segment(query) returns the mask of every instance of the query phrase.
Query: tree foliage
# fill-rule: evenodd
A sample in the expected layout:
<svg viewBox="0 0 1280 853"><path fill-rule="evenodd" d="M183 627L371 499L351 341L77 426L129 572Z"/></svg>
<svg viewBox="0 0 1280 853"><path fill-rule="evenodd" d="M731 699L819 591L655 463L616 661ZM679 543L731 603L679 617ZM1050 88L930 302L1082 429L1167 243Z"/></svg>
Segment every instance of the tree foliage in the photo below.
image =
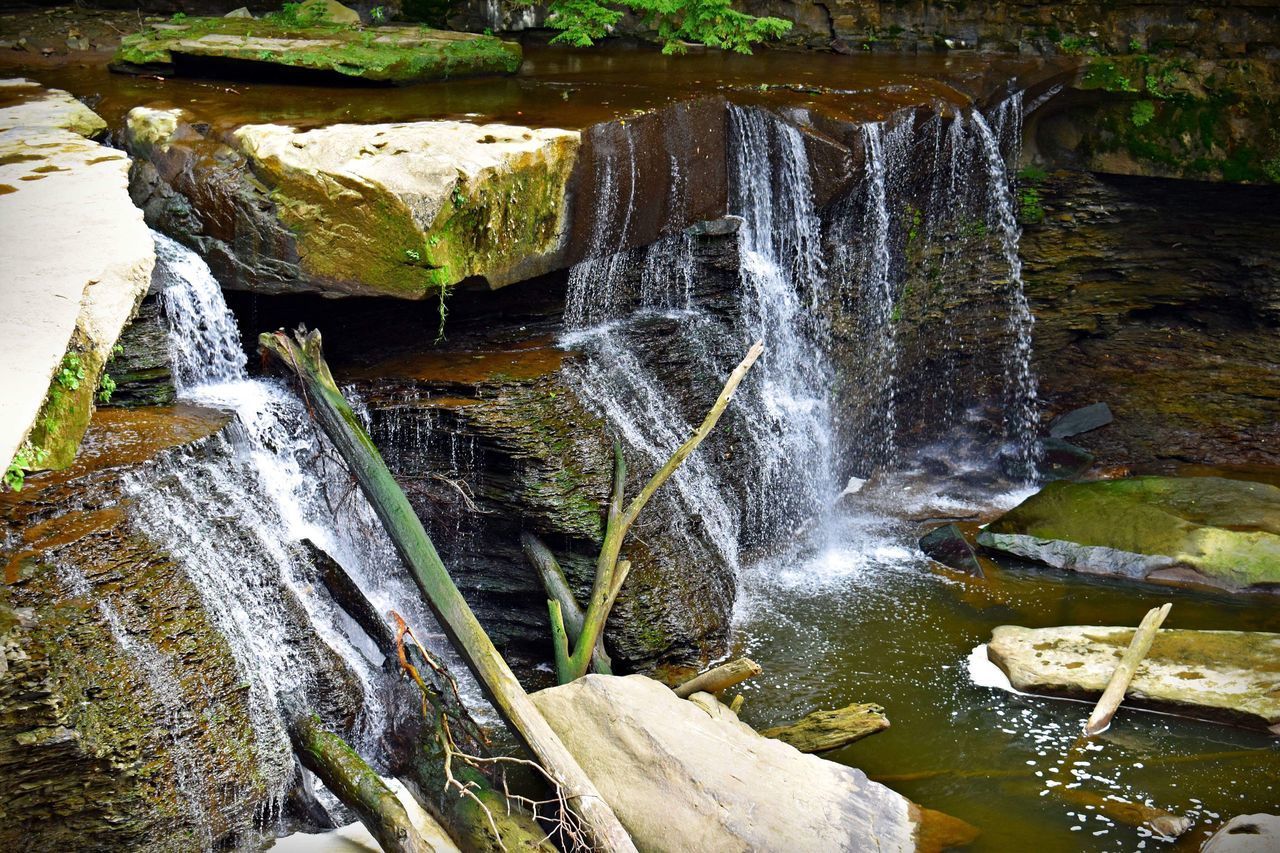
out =
<svg viewBox="0 0 1280 853"><path fill-rule="evenodd" d="M700 43L712 47L749 54L753 45L786 33L793 26L790 21L773 17L757 17L734 10L730 0L616 0L607 4L593 0L551 0L548 26L561 31L553 41L578 46L590 46L596 40L606 36L628 10L638 14L645 23L655 28L666 54L685 53L688 43Z"/></svg>

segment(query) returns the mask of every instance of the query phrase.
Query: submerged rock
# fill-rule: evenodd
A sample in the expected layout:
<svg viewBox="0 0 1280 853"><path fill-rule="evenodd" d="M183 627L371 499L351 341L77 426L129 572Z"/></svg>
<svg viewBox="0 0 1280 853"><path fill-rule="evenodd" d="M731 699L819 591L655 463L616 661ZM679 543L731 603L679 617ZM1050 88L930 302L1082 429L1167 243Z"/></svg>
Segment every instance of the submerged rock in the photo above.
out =
<svg viewBox="0 0 1280 853"><path fill-rule="evenodd" d="M71 463L92 414L100 374L124 325L128 322L147 289L155 259L151 236L127 192L128 157L85 137L103 131L106 123L66 93L12 81L1 89L6 105L0 108L0 220L7 225L0 233L0 265L6 279L0 290L0 446L0 461L7 466L17 453L26 468L63 467Z"/></svg>
<svg viewBox="0 0 1280 853"><path fill-rule="evenodd" d="M924 535L918 543L922 552L932 559L944 565L975 577L984 577L984 573L975 550L959 527L954 522L937 528Z"/></svg>
<svg viewBox="0 0 1280 853"><path fill-rule="evenodd" d="M1176 630L1161 629L1138 668L1124 704L1167 711L1280 732L1280 634L1253 632ZM1033 629L1007 625L994 629L987 656L1007 674L1014 688L1028 692L1091 699L1100 696L1133 636L1134 628L1081 626Z"/></svg>
<svg viewBox="0 0 1280 853"><path fill-rule="evenodd" d="M695 703L679 699L671 690L643 676L613 677L589 675L572 683L534 693L532 699L614 810L641 851L709 850L730 851L803 849L831 851L906 851L915 849L921 822L920 810L899 794L868 779L861 771L803 754L787 744L758 735L726 708L713 717Z"/></svg>
<svg viewBox="0 0 1280 853"><path fill-rule="evenodd" d="M520 66L522 54L519 45L489 36L413 27L358 28L358 20L336 21L319 16L303 19L295 20L269 16L261 19L235 17L195 18L158 24L122 39L111 66L117 71L174 75L215 62L222 71L241 74L274 70L317 73L383 83L407 83L490 74L513 74ZM332 6L352 16L357 13L333 2Z"/></svg>
<svg viewBox="0 0 1280 853"><path fill-rule="evenodd" d="M1210 477L1142 477L1130 479L1081 483L1054 482L987 527L977 538L980 545L1078 572L1119 576L1140 580L1201 583L1234 591L1280 589L1280 488L1267 484Z"/></svg>

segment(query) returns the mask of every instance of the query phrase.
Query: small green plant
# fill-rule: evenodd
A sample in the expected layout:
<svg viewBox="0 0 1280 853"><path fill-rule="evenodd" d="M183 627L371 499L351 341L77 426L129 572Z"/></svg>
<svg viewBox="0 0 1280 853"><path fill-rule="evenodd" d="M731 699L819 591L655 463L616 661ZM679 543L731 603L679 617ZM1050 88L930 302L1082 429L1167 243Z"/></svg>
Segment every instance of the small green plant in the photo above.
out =
<svg viewBox="0 0 1280 853"><path fill-rule="evenodd" d="M421 255L418 250L409 248L404 250L404 252L406 259L414 263L421 262Z"/></svg>
<svg viewBox="0 0 1280 853"><path fill-rule="evenodd" d="M1139 53L1143 52L1144 48L1141 42L1138 38L1135 37L1130 39L1128 46L1130 51L1134 53Z"/></svg>
<svg viewBox="0 0 1280 853"><path fill-rule="evenodd" d="M68 352L64 357L61 367L55 377L57 384L68 390L77 390L80 384L85 378L85 372L82 360L78 354Z"/></svg>
<svg viewBox="0 0 1280 853"><path fill-rule="evenodd" d="M1150 123L1155 118L1155 105L1152 101L1146 100L1134 102L1131 108L1130 117L1132 124L1136 127L1142 127Z"/></svg>
<svg viewBox="0 0 1280 853"><path fill-rule="evenodd" d="M109 373L104 372L99 386L99 390L97 395L99 402L104 404L109 403L113 395L117 388L117 383Z"/></svg>
<svg viewBox="0 0 1280 853"><path fill-rule="evenodd" d="M33 448L29 441L25 441L8 466L4 475L3 482L11 491L20 491L25 483L25 477L27 473L42 464L47 456L47 451L42 448Z"/></svg>
<svg viewBox="0 0 1280 853"><path fill-rule="evenodd" d="M170 21L174 23L181 23L187 20L188 16L182 12L176 12L171 16Z"/></svg>
<svg viewBox="0 0 1280 853"><path fill-rule="evenodd" d="M1031 164L1020 170L1017 175L1019 182L1029 184L1037 184L1043 182L1047 177L1047 172L1041 167L1037 165Z"/></svg>
<svg viewBox="0 0 1280 853"><path fill-rule="evenodd" d="M1039 190L1031 186L1024 186L1019 191L1019 218L1025 224L1033 224L1041 222L1045 217L1045 212L1042 204L1042 200Z"/></svg>
<svg viewBox="0 0 1280 853"><path fill-rule="evenodd" d="M466 198L460 186L456 185L453 188L451 195L452 203L456 209L460 209L466 205Z"/></svg>
<svg viewBox="0 0 1280 853"><path fill-rule="evenodd" d="M452 288L448 285L440 285L439 292L438 315L439 315L437 331L434 343L438 344L445 340L445 327L448 313L446 302Z"/></svg>
<svg viewBox="0 0 1280 853"><path fill-rule="evenodd" d="M370 19L375 23L382 23L387 20L388 16L386 7L382 6L375 6L370 11Z"/></svg>

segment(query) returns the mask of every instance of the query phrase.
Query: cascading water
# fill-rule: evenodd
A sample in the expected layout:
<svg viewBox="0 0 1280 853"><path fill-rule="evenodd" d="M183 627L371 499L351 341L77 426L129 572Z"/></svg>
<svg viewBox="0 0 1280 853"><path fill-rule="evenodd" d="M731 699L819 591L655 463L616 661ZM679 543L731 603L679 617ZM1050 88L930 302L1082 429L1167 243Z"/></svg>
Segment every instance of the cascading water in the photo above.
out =
<svg viewBox="0 0 1280 853"><path fill-rule="evenodd" d="M1022 100L1020 93L1004 101L997 111L994 132L980 113L975 112L972 118L981 146L987 171L990 225L999 237L1008 271L1008 297L1009 311L1007 327L1012 346L1005 363L1005 386L1006 434L1013 445L1014 475L1026 481L1035 481L1041 450L1037 434L1039 423L1036 376L1031 364L1033 316L1026 296L1018 247L1021 233L1015 210L1014 196L1001 144L1001 137L1012 139L1012 162L1017 162L1017 145L1021 137Z"/></svg>
<svg viewBox="0 0 1280 853"><path fill-rule="evenodd" d="M693 298L694 237L682 233L656 243L644 256L638 293L626 276L635 270L627 253L618 252L577 265L570 276L563 345L584 353L584 362L565 372L583 399L592 402L632 450L640 453L656 467L686 438L720 383L754 340L764 340L766 350L730 414L738 444L727 464L709 446L689 459L675 475L671 492L679 508L670 518L696 562L707 542L719 562L736 571L742 549L760 547L814 515L836 496L822 313L825 283L819 223L814 207L808 158L800 129L763 111L731 107L733 212L739 216L738 251L742 285L731 310ZM618 186L635 182L634 154L617 160L629 180L603 177L602 202L631 203ZM597 219L598 235L602 223L629 223L630 212L603 210ZM669 379L673 371L689 384L676 388ZM672 368L671 354L679 353L681 367ZM672 187L683 187L675 172Z"/></svg>
<svg viewBox="0 0 1280 853"><path fill-rule="evenodd" d="M324 708L348 696L359 707L358 734L369 745L381 734L384 720L376 683L381 657L350 622L310 581L308 557L298 543L309 538L339 561L380 611L395 608L422 626L434 626L394 570L400 564L373 512L311 424L304 405L282 384L248 377L237 327L207 266L189 250L160 235L155 235L162 306L171 325L170 348L180 398L190 402L230 411L235 417L225 430L198 448L172 452L127 478L126 489L137 507L138 526L178 557L246 677L261 771L269 796L281 797L294 777L293 762L283 719L304 708Z"/></svg>

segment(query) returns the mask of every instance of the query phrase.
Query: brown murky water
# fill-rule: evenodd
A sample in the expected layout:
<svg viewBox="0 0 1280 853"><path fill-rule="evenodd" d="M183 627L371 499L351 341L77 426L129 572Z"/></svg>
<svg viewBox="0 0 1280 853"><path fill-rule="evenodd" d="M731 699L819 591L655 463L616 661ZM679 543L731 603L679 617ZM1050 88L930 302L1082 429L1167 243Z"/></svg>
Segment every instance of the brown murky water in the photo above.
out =
<svg viewBox="0 0 1280 853"><path fill-rule="evenodd" d="M915 547L916 527L899 519L913 513L910 507L886 510L882 507L836 520L820 540L757 564L744 573L738 621L738 649L763 665L765 674L746 685L743 719L756 726L777 725L813 710L869 701L884 705L893 727L826 757L859 767L922 805L962 818L982 830L972 850L1074 853L1078 851L1197 850L1207 833L1235 814L1274 811L1280 804L1280 739L1258 732L1154 713L1121 710L1108 732L1083 749L1076 741L1091 704L1019 695L974 684L966 660L997 625L1136 625L1148 608L1165 601L1174 602L1166 627L1280 631L1280 596L1237 596L1093 579L1042 568L1004 566L978 579L938 573ZM1120 800L1154 805L1194 819L1195 828L1175 844L1116 818Z"/></svg>

